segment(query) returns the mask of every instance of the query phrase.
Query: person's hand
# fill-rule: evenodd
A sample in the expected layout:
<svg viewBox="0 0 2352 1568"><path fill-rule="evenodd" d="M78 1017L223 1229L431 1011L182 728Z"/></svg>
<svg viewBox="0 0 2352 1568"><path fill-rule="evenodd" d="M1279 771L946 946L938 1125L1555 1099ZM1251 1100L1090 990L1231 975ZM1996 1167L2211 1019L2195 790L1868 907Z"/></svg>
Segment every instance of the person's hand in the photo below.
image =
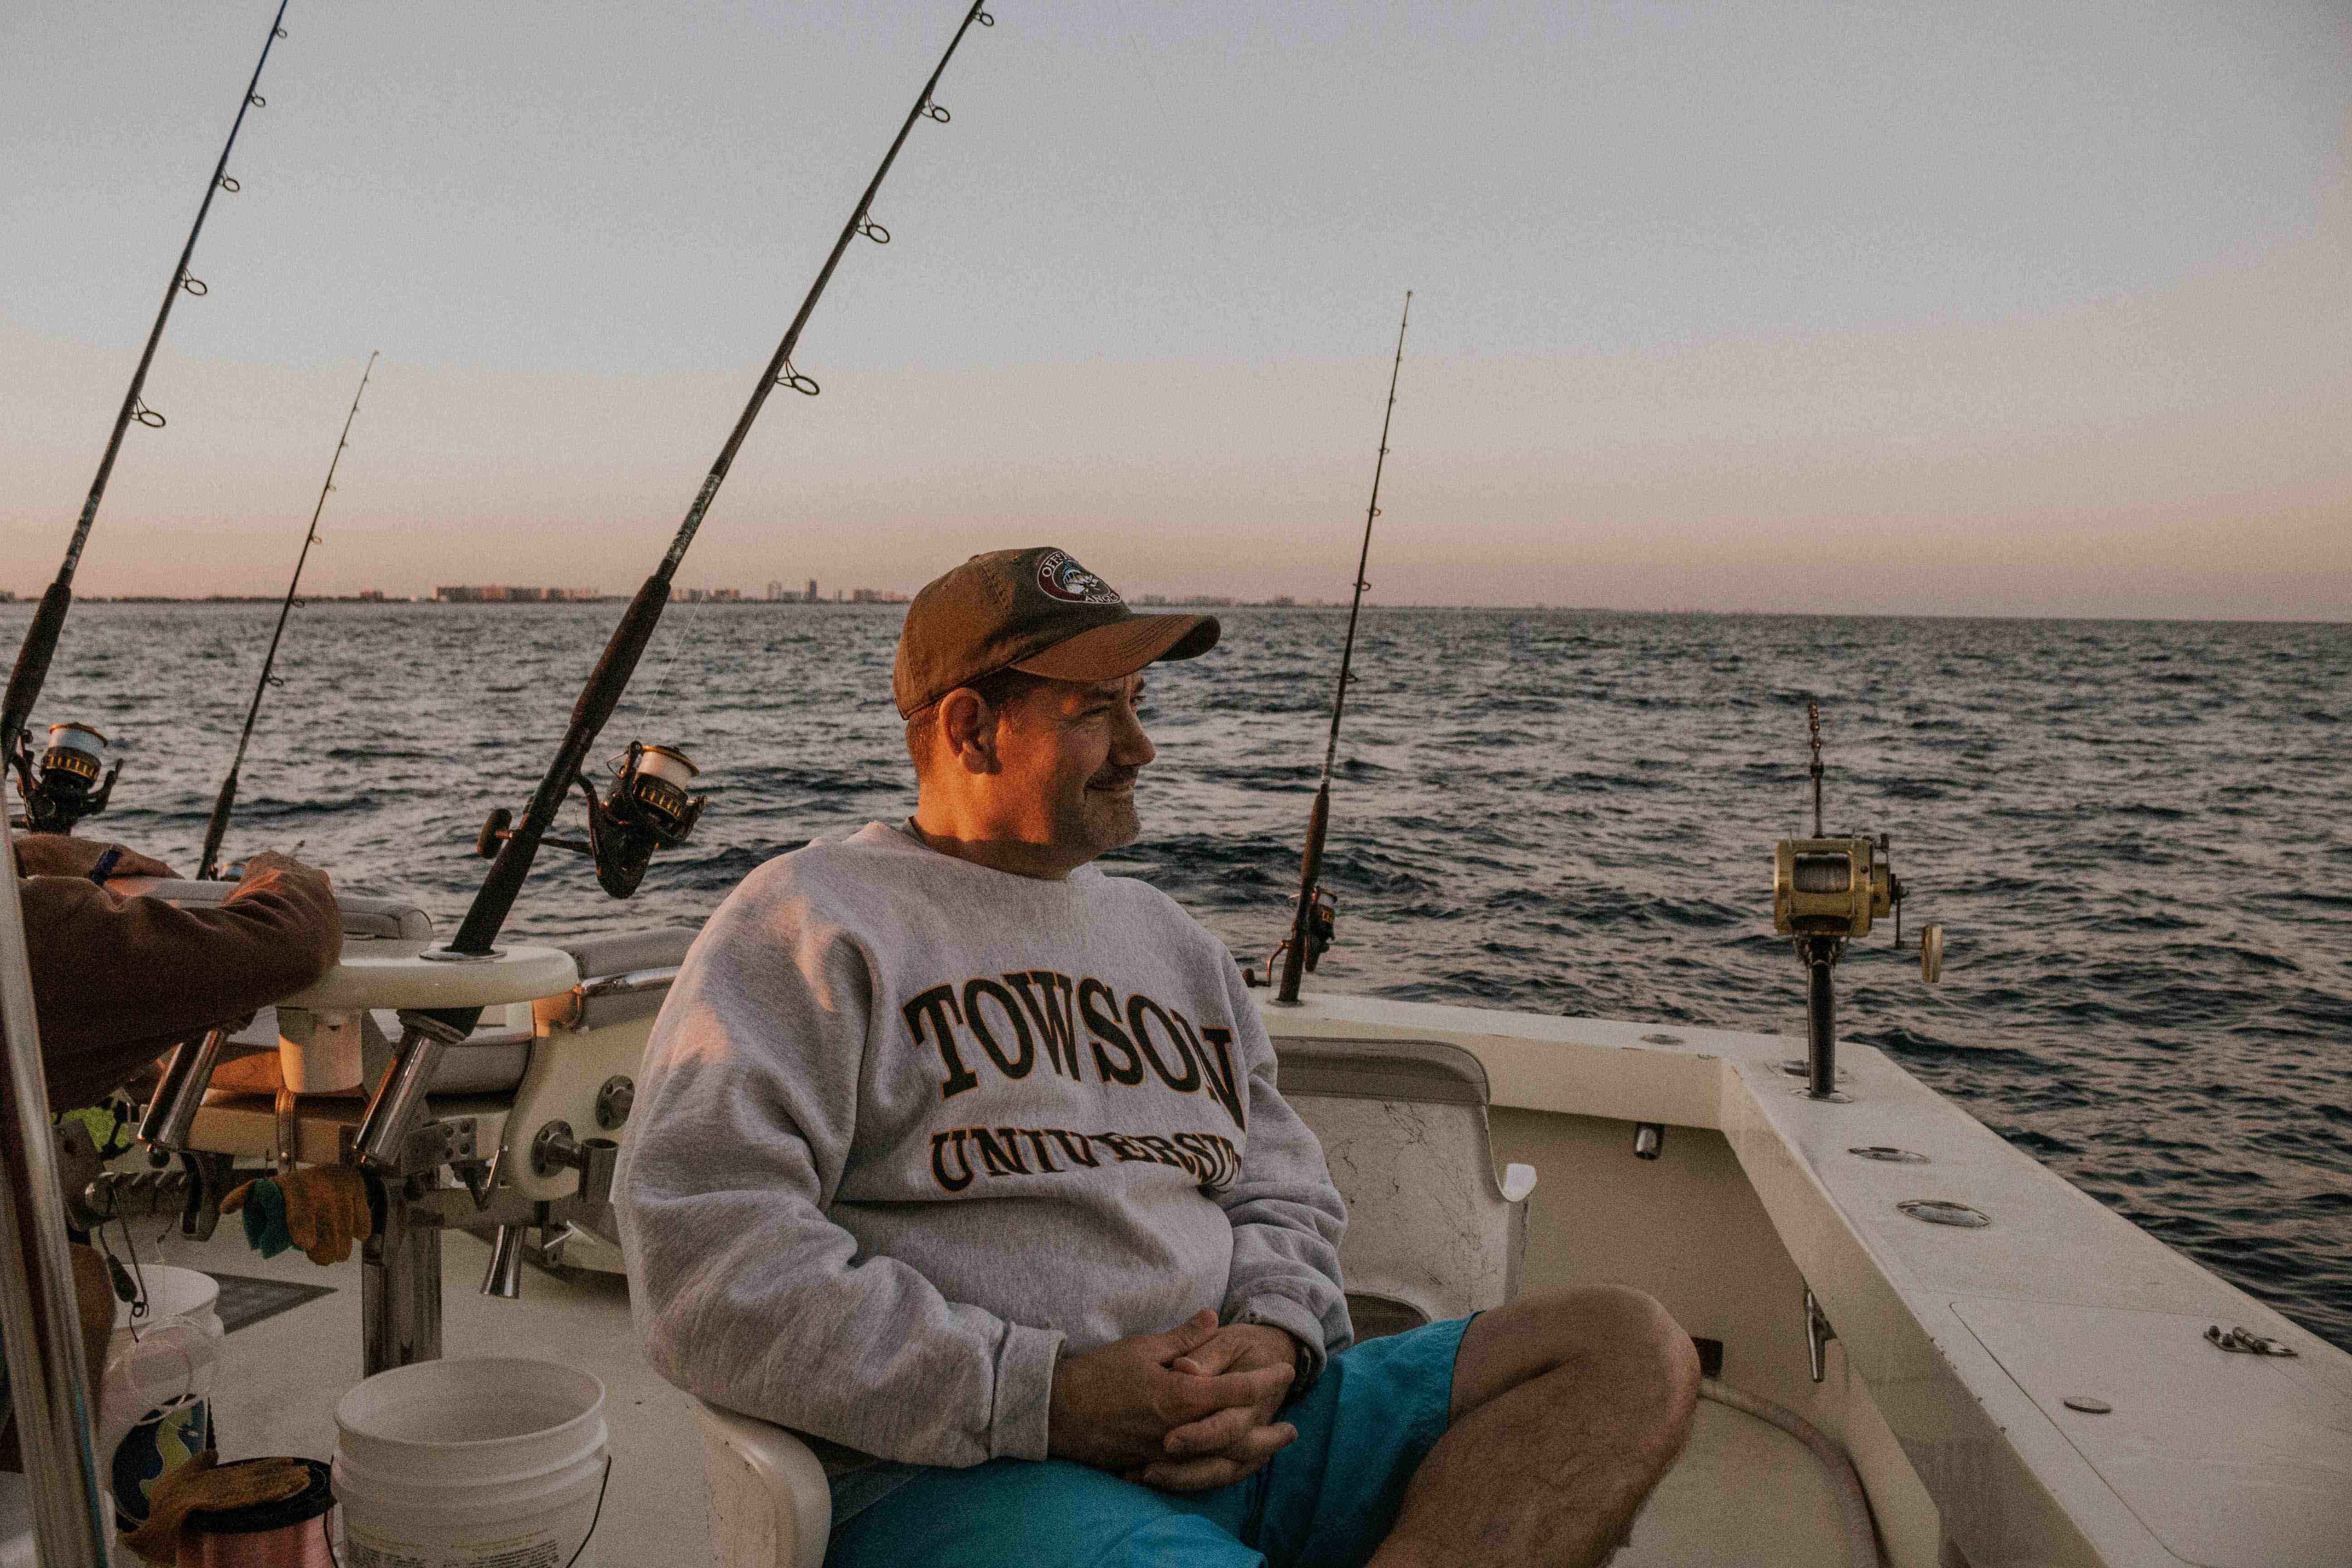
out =
<svg viewBox="0 0 2352 1568"><path fill-rule="evenodd" d="M1232 1484L1255 1471L1297 1436L1295 1426L1273 1421L1289 1384L1287 1378L1251 1406L1231 1406L1171 1431L1164 1441L1162 1457L1130 1475L1130 1479L1166 1490L1203 1490ZM1296 1366L1297 1343L1285 1330L1263 1324L1233 1324L1218 1329L1212 1336L1171 1363L1171 1369L1181 1374L1206 1378Z"/></svg>
<svg viewBox="0 0 2352 1568"><path fill-rule="evenodd" d="M108 850L120 851L109 877L152 877L172 879L177 874L163 862L108 841L56 833L30 833L14 837L20 877L53 876L87 878Z"/></svg>
<svg viewBox="0 0 2352 1568"><path fill-rule="evenodd" d="M1254 1417L1262 1404L1272 1409L1292 1380L1294 1368L1287 1353L1276 1364L1205 1374L1175 1371L1171 1363L1221 1337L1214 1312L1204 1310L1171 1331L1126 1338L1060 1362L1055 1368L1049 1405L1048 1454L1141 1480L1143 1472L1170 1457L1166 1444L1171 1433L1229 1411L1244 1411L1252 1419L1245 1425L1265 1430ZM1267 1455L1296 1435L1284 1427Z"/></svg>

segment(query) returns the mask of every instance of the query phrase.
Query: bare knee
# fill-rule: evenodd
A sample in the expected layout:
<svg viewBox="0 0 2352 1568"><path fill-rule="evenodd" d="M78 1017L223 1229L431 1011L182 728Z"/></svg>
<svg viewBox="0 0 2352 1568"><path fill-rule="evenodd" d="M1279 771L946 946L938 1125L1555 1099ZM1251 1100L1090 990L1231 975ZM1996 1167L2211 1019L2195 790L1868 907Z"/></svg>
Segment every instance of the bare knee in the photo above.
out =
<svg viewBox="0 0 2352 1568"><path fill-rule="evenodd" d="M1466 1337L1454 1386L1455 1414L1497 1396L1528 1379L1558 1372L1584 1383L1611 1385L1627 1415L1646 1410L1661 1441L1677 1450L1687 1432L1700 1382L1699 1358L1687 1333L1653 1296L1625 1286L1602 1285L1530 1296L1479 1317Z"/></svg>

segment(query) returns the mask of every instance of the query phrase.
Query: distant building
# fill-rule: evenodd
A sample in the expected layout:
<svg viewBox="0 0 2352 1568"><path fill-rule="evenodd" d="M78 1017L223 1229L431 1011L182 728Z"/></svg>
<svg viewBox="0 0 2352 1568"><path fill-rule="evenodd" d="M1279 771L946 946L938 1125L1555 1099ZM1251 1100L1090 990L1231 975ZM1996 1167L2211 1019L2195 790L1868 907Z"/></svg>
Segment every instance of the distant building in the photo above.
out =
<svg viewBox="0 0 2352 1568"><path fill-rule="evenodd" d="M1275 607L1293 607L1297 604L1295 596L1285 595L1274 596L1269 602Z"/></svg>
<svg viewBox="0 0 2352 1568"><path fill-rule="evenodd" d="M736 588L712 589L708 596L710 602L740 603L744 599L741 590Z"/></svg>
<svg viewBox="0 0 2352 1568"><path fill-rule="evenodd" d="M765 597L768 602L782 602L785 596L782 582L772 580L766 585Z"/></svg>
<svg viewBox="0 0 2352 1568"><path fill-rule="evenodd" d="M355 597L361 602L378 603L385 602L386 596L383 590L369 589L361 591Z"/></svg>
<svg viewBox="0 0 2352 1568"><path fill-rule="evenodd" d="M588 602L602 598L601 590L592 587L572 589L491 584L488 585L447 585L436 587L434 600L444 603L518 603ZM384 596L380 593L373 593L373 597L380 599Z"/></svg>
<svg viewBox="0 0 2352 1568"><path fill-rule="evenodd" d="M803 602L814 604L819 602L819 589L817 580L810 579L807 583Z"/></svg>

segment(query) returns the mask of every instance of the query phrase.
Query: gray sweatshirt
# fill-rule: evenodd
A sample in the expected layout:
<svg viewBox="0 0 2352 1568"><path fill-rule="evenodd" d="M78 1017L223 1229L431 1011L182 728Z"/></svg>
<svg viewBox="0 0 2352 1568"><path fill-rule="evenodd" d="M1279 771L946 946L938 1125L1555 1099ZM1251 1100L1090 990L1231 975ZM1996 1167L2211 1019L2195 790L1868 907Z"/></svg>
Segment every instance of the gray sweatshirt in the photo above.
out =
<svg viewBox="0 0 2352 1568"><path fill-rule="evenodd" d="M1088 867L1061 883L1027 879L961 861L878 822L844 840L815 843L761 866L719 907L689 952L648 1042L616 1198L638 1327L656 1368L692 1394L869 1456L946 1467L1046 1455L1048 1403L1055 1357L1172 1326L1202 1309L1286 1329L1320 1359L1350 1337L1337 1256L1345 1215L1314 1137L1276 1092L1275 1058L1258 1014L1224 948L1161 892Z"/></svg>

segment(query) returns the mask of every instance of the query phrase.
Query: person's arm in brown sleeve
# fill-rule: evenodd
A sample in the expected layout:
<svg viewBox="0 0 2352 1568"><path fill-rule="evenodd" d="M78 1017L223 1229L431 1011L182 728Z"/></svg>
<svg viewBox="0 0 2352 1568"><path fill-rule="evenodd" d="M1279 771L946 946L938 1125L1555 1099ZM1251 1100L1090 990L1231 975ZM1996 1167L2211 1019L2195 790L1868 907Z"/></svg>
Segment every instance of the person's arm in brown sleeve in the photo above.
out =
<svg viewBox="0 0 2352 1568"><path fill-rule="evenodd" d="M117 843L50 832L13 835L19 878L51 876L89 878L110 852L113 857L108 877L142 877L175 878L178 874L165 864Z"/></svg>
<svg viewBox="0 0 2352 1568"><path fill-rule="evenodd" d="M341 956L341 923L328 876L281 855L252 856L239 888L217 907L182 909L153 898L124 898L79 878L36 876L21 881L36 1007L52 1104L61 1109L92 1102L119 1086L173 1044L193 1033L244 1016L317 981Z"/></svg>

